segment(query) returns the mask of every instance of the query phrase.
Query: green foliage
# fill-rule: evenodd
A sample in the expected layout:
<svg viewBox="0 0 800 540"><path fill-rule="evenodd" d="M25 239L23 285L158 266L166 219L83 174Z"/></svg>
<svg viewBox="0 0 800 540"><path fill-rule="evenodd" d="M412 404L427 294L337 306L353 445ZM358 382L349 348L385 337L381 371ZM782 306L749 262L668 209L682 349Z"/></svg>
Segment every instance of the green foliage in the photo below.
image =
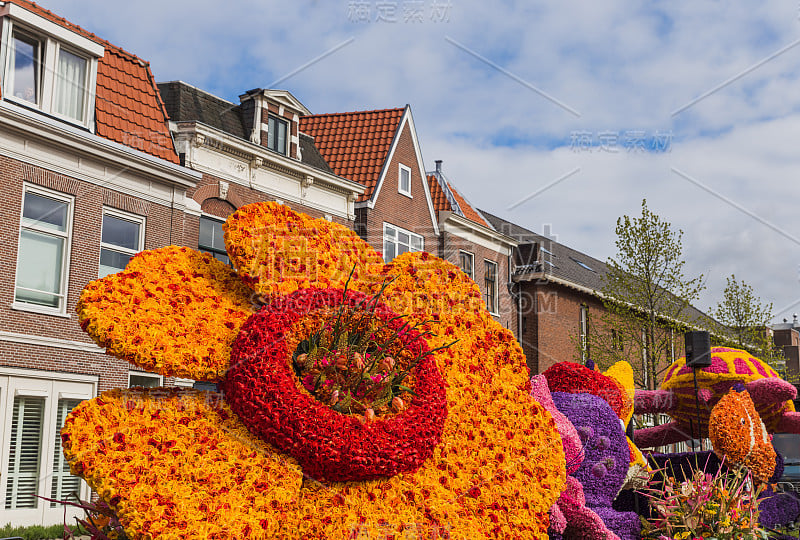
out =
<svg viewBox="0 0 800 540"><path fill-rule="evenodd" d="M744 282L736 280L734 274L727 278L722 300L717 305L713 312L714 317L721 323L728 327L728 331L734 346L748 351L778 369L783 357L780 351L776 349L771 338L766 332L766 326L773 316L772 312L773 304L762 304L761 298L756 296L752 287Z"/></svg>
<svg viewBox="0 0 800 540"><path fill-rule="evenodd" d="M603 369L620 360L626 360L632 365L637 386L650 389L657 388L659 375L670 364L673 355L680 356L683 340L682 333L687 329L705 324L691 317L689 309L704 288L702 275L691 279L684 276L681 240L684 232L673 230L672 226L648 209L646 200L642 200L642 216L632 218L626 215L616 220L617 256L607 260L608 269L600 292L605 308L600 314L593 316L589 331L590 357Z"/></svg>
<svg viewBox="0 0 800 540"><path fill-rule="evenodd" d="M65 528L63 524L48 526L32 526L26 527L12 526L10 523L5 526L0 528L0 538L13 537L20 537L26 540L46 540L64 538ZM84 534L84 531L76 531L75 535Z"/></svg>

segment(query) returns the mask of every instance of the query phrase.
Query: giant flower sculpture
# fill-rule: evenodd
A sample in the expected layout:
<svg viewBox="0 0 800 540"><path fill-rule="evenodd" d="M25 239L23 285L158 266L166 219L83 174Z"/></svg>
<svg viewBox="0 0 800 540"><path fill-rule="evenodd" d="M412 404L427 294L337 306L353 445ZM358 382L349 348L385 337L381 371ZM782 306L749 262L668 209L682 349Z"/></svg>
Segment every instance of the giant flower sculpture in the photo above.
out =
<svg viewBox="0 0 800 540"><path fill-rule="evenodd" d="M132 538L357 538L362 537L547 538L548 510L565 487L565 459L553 417L528 396L525 360L512 335L486 314L476 285L454 266L424 253L406 253L385 265L377 253L347 228L299 214L275 203L243 206L225 222L226 247L235 271L205 254L174 245L134 256L125 271L88 284L78 304L81 326L108 352L157 373L220 383L220 394L187 390L112 390L77 407L66 420L61 439L73 472L82 476L116 511Z"/></svg>

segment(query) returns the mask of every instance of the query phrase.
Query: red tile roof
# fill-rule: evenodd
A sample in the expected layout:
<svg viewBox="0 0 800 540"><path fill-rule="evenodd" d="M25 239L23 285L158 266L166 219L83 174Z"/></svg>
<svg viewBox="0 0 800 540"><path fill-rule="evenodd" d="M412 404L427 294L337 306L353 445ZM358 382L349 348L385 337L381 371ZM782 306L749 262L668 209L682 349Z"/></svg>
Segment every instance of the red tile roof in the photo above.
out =
<svg viewBox="0 0 800 540"><path fill-rule="evenodd" d="M443 190L436 175L428 175L427 178L433 204L434 208L437 212L442 211L455 211ZM461 212L455 212L476 223L491 229L491 227L484 219L455 189L452 184L448 182L447 185L456 201Z"/></svg>
<svg viewBox="0 0 800 540"><path fill-rule="evenodd" d="M336 174L364 185L367 189L357 200L362 201L370 199L376 186L393 140L404 112L405 108L304 116L300 120L300 130L315 138L315 143L321 154Z"/></svg>
<svg viewBox="0 0 800 540"><path fill-rule="evenodd" d="M9 1L72 31L105 47L105 54L98 62L96 97L96 135L175 163L179 161L168 127L166 110L158 92L148 64L137 57L56 15L32 2L25 0L11 0Z"/></svg>

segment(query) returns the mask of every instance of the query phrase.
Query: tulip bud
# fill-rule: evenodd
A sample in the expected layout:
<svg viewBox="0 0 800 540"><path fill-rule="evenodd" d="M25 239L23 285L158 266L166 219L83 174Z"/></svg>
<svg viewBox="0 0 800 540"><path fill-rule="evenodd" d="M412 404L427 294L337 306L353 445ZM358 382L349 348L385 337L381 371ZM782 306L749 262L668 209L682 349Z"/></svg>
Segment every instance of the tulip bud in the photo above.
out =
<svg viewBox="0 0 800 540"><path fill-rule="evenodd" d="M296 357L295 363L299 366L303 366L304 365L306 361L308 356L306 353L302 353Z"/></svg>
<svg viewBox="0 0 800 540"><path fill-rule="evenodd" d="M339 400L339 393L338 389L332 392L330 405L335 405Z"/></svg>
<svg viewBox="0 0 800 540"><path fill-rule="evenodd" d="M397 396L392 399L391 405L393 409L397 412L399 412L403 409L405 405L402 399L398 396Z"/></svg>
<svg viewBox="0 0 800 540"><path fill-rule="evenodd" d="M394 368L395 364L395 360L390 356L385 356L381 361L381 362L380 366L383 371L390 371Z"/></svg>
<svg viewBox="0 0 800 540"><path fill-rule="evenodd" d="M366 423L370 423L375 421L376 417L374 410L371 408L367 408L364 413L364 416Z"/></svg>

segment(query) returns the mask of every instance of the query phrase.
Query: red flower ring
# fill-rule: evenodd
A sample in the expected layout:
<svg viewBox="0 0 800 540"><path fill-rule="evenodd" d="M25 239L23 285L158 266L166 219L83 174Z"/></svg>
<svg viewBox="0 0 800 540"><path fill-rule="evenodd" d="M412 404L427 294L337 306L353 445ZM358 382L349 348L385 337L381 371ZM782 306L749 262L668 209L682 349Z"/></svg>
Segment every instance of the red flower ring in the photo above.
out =
<svg viewBox="0 0 800 540"><path fill-rule="evenodd" d="M340 289L299 289L277 300L249 318L242 328L232 348L232 364L222 385L228 403L253 433L297 460L307 475L317 480L336 481L367 480L415 470L429 457L440 440L447 413L445 384L431 355L426 355L413 371L415 396L408 408L399 414L363 425L356 417L338 412L317 400L299 386L295 375L288 343L296 341L290 334L305 317L313 316L314 312L343 305L355 307L369 298L365 294L349 291L344 295ZM416 354L429 349L419 332L408 330L398 333L403 346ZM377 305L374 316L394 330L400 330L404 322L382 303Z"/></svg>

